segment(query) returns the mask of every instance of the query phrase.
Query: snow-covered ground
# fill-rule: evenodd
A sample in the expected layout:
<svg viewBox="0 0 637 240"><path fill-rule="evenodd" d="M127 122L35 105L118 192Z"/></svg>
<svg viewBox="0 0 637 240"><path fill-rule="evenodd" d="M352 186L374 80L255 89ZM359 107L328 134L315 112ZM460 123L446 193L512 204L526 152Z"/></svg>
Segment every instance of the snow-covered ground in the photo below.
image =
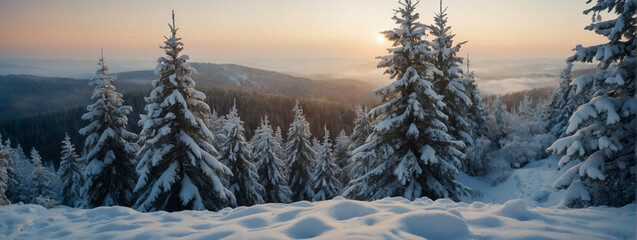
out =
<svg viewBox="0 0 637 240"><path fill-rule="evenodd" d="M90 210L61 207L46 209L38 205L20 205L0 206L0 239L164 239L168 238L191 239L302 239L310 238L329 239L463 239L635 239L636 219L636 205L632 204L621 208L596 207L583 209L568 209L559 204L564 192L555 192L552 188L553 181L565 170L555 171L557 162L554 157L529 163L523 168L514 170L508 180L493 187L484 179L461 175L458 180L481 193L481 196L458 203L445 199L434 201L424 198L411 202L402 198L388 198L372 202L353 201L338 197L333 200L312 203L303 201L290 204L267 204L233 209L227 208L219 212L199 211L141 213L126 207L102 207Z"/></svg>
<svg viewBox="0 0 637 240"><path fill-rule="evenodd" d="M529 207L521 200L511 200L504 204L458 203L445 199L434 201L424 198L411 202L402 198L388 198L372 202L353 201L338 197L333 200L317 202L298 202L291 204L268 204L232 209L228 208L218 212L198 211L140 213L127 207L102 207L89 210L63 207L46 209L38 205L12 205L0 207L0 239L165 239L169 238L190 239L303 239L309 238L330 239L450 239L635 239L635 204L619 208L600 207L580 209Z"/></svg>
<svg viewBox="0 0 637 240"><path fill-rule="evenodd" d="M461 172L457 180L475 191L479 192L479 196L462 199L466 202L478 201L486 203L496 203L501 204L513 199L520 199L525 202L528 206L535 206L550 207L559 205L566 191L554 191L553 184L570 166L569 164L560 170L557 170L557 164L559 159L552 154L549 158L531 162L522 168L513 170L510 177L505 181L497 185L493 186L483 178L469 176Z"/></svg>

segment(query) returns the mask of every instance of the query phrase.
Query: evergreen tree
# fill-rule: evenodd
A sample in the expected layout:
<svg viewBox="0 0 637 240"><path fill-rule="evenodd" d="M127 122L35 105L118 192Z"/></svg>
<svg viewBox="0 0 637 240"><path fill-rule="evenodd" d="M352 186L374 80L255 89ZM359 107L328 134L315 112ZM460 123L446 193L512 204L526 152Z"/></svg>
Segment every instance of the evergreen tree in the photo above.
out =
<svg viewBox="0 0 637 240"><path fill-rule="evenodd" d="M367 139L372 133L373 129L372 125L372 121L369 115L369 111L367 107L363 108L361 106L357 106L356 111L356 117L354 121L354 128L351 137L351 143L348 154L349 157L347 165L342 170L343 177L341 180L343 184L349 185L350 181L363 175L368 172L373 164L374 159L370 154L365 157L358 156L356 160L352 158L354 151L365 143Z"/></svg>
<svg viewBox="0 0 637 240"><path fill-rule="evenodd" d="M259 183L259 177L257 174L255 166L251 163L252 157L252 146L245 140L243 122L239 118L235 103L230 112L226 117L224 128L227 135L221 148L220 158L224 164L226 164L233 174L227 181L227 187L234 195L239 206L249 206L263 203L264 201L262 196L266 190Z"/></svg>
<svg viewBox="0 0 637 240"><path fill-rule="evenodd" d="M555 141L548 151L562 156L558 164L560 168L571 162L575 162L554 185L557 189L568 189L564 200L566 205L574 207L598 206L596 205L621 206L634 202L636 186L635 178L637 156L635 152L637 121L637 101L635 89L637 54L635 39L637 19L637 4L630 1L616 0L594 1L594 6L584 11L584 15L592 12L593 22L586 29L606 37L608 42L588 47L577 45L573 56L568 58L566 62L588 62L597 61L599 72L587 74L572 80L570 84L575 87L575 96L591 94L595 96L587 103L580 105L570 118L565 137ZM602 21L600 14L607 11L616 16L614 19Z"/></svg>
<svg viewBox="0 0 637 240"><path fill-rule="evenodd" d="M496 141L497 142L505 137L507 133L507 124L505 112L505 107L502 102L500 96L498 96L494 101L494 112L496 125L495 126L496 128L494 132L494 141Z"/></svg>
<svg viewBox="0 0 637 240"><path fill-rule="evenodd" d="M102 55L99 59L98 66L95 77L90 81L90 85L94 87L92 98L96 102L87 106L87 112L81 118L90 123L78 132L86 137L84 148L87 165L83 173L84 183L81 189L81 194L83 199L82 208L92 208L100 206L130 206L134 198L133 189L136 177L134 155L138 145L132 143L137 139L137 135L126 130L128 120L127 115L132 112L131 106L123 106L122 94L117 92L112 83L117 77L108 74L108 68Z"/></svg>
<svg viewBox="0 0 637 240"><path fill-rule="evenodd" d="M569 85L572 80L572 76L571 71L574 64L569 61L566 68L562 70L561 75L562 80L557 88L552 93L549 100L545 115L546 116L545 120L550 131L550 133L557 137L561 137L565 136L566 129L568 125L568 121L577 106L584 103L580 101L573 95L572 86ZM582 95L581 98L585 98Z"/></svg>
<svg viewBox="0 0 637 240"><path fill-rule="evenodd" d="M394 196L401 196L411 200L425 196L434 199L446 197L456 200L468 190L454 179L458 172L456 166L460 166L462 153L457 149L463 146L462 142L453 141L444 123L449 118L440 110L445 106L440 97L432 88L431 80L434 73L440 73L430 62L434 55L430 48L431 44L423 39L424 26L417 21L419 16L415 11L416 4L410 0L399 1L402 6L394 17L398 27L384 33L388 39L394 42L393 47L388 49L390 55L382 57L378 67L388 68L385 72L395 81L387 86L374 90L381 98L381 105L372 110L371 114L377 121L374 132L367 143L355 150L352 158L356 161L362 158L372 156L377 159L372 170L352 181L351 186L344 192L345 196L352 198L370 200Z"/></svg>
<svg viewBox="0 0 637 240"><path fill-rule="evenodd" d="M482 136L484 136L488 133L487 122L487 115L484 108L482 104L482 98L478 89L474 74L473 72L469 72L468 77L467 75L468 80L465 86L465 88L472 102L472 105L468 107L467 116L470 127L473 139L477 139Z"/></svg>
<svg viewBox="0 0 637 240"><path fill-rule="evenodd" d="M334 161L339 167L338 177L340 182L344 184L344 181L349 181L349 172L342 170L348 165L349 155L349 148L351 144L351 139L346 134L344 130L342 130L336 138L334 148L333 155Z"/></svg>
<svg viewBox="0 0 637 240"><path fill-rule="evenodd" d="M313 198L313 201L329 200L339 195L340 187L340 183L337 178L337 174L339 170L339 166L334 161L332 151L332 144L329 136L329 132L325 126L324 129L324 138L321 150L322 150L317 156L317 162L314 174L315 177L314 182L314 190L315 194Z"/></svg>
<svg viewBox="0 0 637 240"><path fill-rule="evenodd" d="M518 116L524 117L528 117L532 116L535 111L534 112L533 100L530 99L528 95L529 94L525 94L523 99L521 103L519 105L517 109Z"/></svg>
<svg viewBox="0 0 637 240"><path fill-rule="evenodd" d="M216 159L217 151L211 144L214 138L202 119L211 111L205 101L205 95L195 89L195 82L190 76L197 71L187 64L188 55L178 55L183 49L181 39L176 37L177 29L174 23L174 11L173 14L173 23L169 25L172 35L166 38L163 48L167 56L159 58L155 73L159 73L159 79L152 82L154 88L146 99L145 115L142 115L139 123L143 126L140 136L141 148L138 153L139 161L137 168L139 176L135 190L140 196L133 206L141 212L162 210L169 211L192 210L219 210L228 206L235 206L236 202L233 193L222 185L222 180L232 175L231 170Z"/></svg>
<svg viewBox="0 0 637 240"><path fill-rule="evenodd" d="M287 158L285 155L285 151L284 147L285 145L282 132L281 127L277 126L274 136L275 141L279 144L280 148L278 148L276 152L275 152L279 158L283 161L285 161ZM284 162L284 166L288 165Z"/></svg>
<svg viewBox="0 0 637 240"><path fill-rule="evenodd" d="M316 154L313 149L309 140L311 136L309 129L309 124L303 115L303 111L297 102L293 110L294 114L294 119L289 128L288 133L285 150L287 157L287 162L286 171L288 176L289 186L292 193L291 201L300 201L304 200L311 201L314 196L312 182L314 178L313 173L315 166L315 158Z"/></svg>
<svg viewBox="0 0 637 240"><path fill-rule="evenodd" d="M468 109L472 104L469 91L465 88L469 83L470 79L462 78L463 71L460 67L464 58L456 56L462 46L466 41L453 45L453 39L455 34L451 33L451 27L447 25L447 19L446 8L443 9L441 0L440 5L440 12L435 15L434 20L435 24L427 26L431 34L434 38L431 45L435 55L432 59L433 65L441 72L433 75L433 90L440 95L445 106L441 111L449 118L445 122L447 125L448 132L454 139L463 141L467 145L473 144L473 139L471 125L468 118Z"/></svg>
<svg viewBox="0 0 637 240"><path fill-rule="evenodd" d="M11 149L10 144L2 144L2 138L0 135L0 205L7 205L11 203L6 195L8 189L9 177L9 158L13 153L13 149Z"/></svg>
<svg viewBox="0 0 637 240"><path fill-rule="evenodd" d="M36 149L32 147L31 154L31 162L34 167L32 171L29 187L30 198L29 203L38 203L37 198L55 198L55 193L58 192L54 190L55 187L56 175L43 166L41 157Z"/></svg>
<svg viewBox="0 0 637 240"><path fill-rule="evenodd" d="M261 124L255 132L255 135L251 141L254 149L253 155L259 178L259 183L265 188L264 201L270 203L287 203L291 202L290 198L291 192L284 174L283 175L284 165L283 161L279 157L277 153L281 151L281 146L273 134L273 131L269 123L267 115L261 119Z"/></svg>
<svg viewBox="0 0 637 240"><path fill-rule="evenodd" d="M218 116L217 112L213 110L212 114L209 114L206 119L206 125L214 137L212 144L216 149L220 149L220 148L223 143L224 142L226 133L224 128L224 124L226 120L225 116Z"/></svg>
<svg viewBox="0 0 637 240"><path fill-rule="evenodd" d="M34 166L31 162L26 156L23 149L20 144L18 144L9 159L10 171L11 169L8 185L7 196L11 202L17 203L18 202L29 202L30 198L29 187Z"/></svg>
<svg viewBox="0 0 637 240"><path fill-rule="evenodd" d="M62 185L60 190L61 204L72 207L76 207L80 205L82 201L80 193L80 189L82 185L82 173L85 166L80 158L75 152L75 148L67 134L62 142L62 156L58 172L58 176L60 177Z"/></svg>

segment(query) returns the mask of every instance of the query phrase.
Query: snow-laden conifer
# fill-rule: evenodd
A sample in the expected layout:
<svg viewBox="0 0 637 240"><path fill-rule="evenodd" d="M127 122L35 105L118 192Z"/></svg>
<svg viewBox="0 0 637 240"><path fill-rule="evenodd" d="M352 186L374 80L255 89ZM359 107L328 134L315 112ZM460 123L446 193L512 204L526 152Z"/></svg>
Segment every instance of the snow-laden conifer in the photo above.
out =
<svg viewBox="0 0 637 240"><path fill-rule="evenodd" d="M92 98L95 102L87 106L87 112L81 118L89 123L78 132L86 137L84 147L85 157L87 165L84 169L83 174L84 183L80 190L83 200L82 207L89 208L101 206L130 206L134 200L133 189L136 177L135 168L135 153L138 147L134 142L137 138L136 134L126 131L128 120L127 115L132 112L131 106L123 106L122 94L117 92L112 83L117 77L108 74L108 68L102 55L99 59L98 66L95 77L88 83L94 87Z"/></svg>
<svg viewBox="0 0 637 240"><path fill-rule="evenodd" d="M546 108L547 113L545 113L547 127L551 134L557 137L561 137L565 136L569 118L571 117L577 106L586 102L581 101L586 97L580 95L579 97L574 95L574 87L569 85L572 80L572 76L571 72L574 64L572 62L568 62L566 68L562 70L560 83L551 95Z"/></svg>
<svg viewBox="0 0 637 240"><path fill-rule="evenodd" d="M281 151L281 146L275 137L267 116L261 119L261 123L255 132L255 135L251 141L253 148L253 156L258 175L259 175L259 183L265 188L264 201L270 203L289 203L291 194L284 171L285 166L283 162L276 153Z"/></svg>
<svg viewBox="0 0 637 240"><path fill-rule="evenodd" d="M494 141L498 141L502 139L506 136L507 132L507 122L505 110L505 107L501 100L500 96L498 96L494 101L493 105L494 105L495 128L494 134Z"/></svg>
<svg viewBox="0 0 637 240"><path fill-rule="evenodd" d="M76 153L75 148L71 141L71 140L67 133L62 143L62 155L58 172L61 181L60 192L60 203L67 206L76 207L81 204L82 200L80 189L82 185L82 175L85 165Z"/></svg>
<svg viewBox="0 0 637 240"><path fill-rule="evenodd" d="M224 126L226 134L224 141L221 147L220 156L221 161L230 169L233 174L227 180L227 188L234 194L238 206L249 206L263 203L264 188L260 184L256 169L252 162L252 146L245 140L243 123L238 115L235 103L227 116Z"/></svg>
<svg viewBox="0 0 637 240"><path fill-rule="evenodd" d="M339 171L337 174L339 180L343 185L344 181L349 181L349 172L342 170L347 167L349 159L349 152L351 143L351 139L347 135L343 129L341 131L335 140L333 154L334 161L339 167Z"/></svg>
<svg viewBox="0 0 637 240"><path fill-rule="evenodd" d="M351 179L357 178L367 173L373 164L374 159L370 154L365 157L358 156L355 161L353 158L353 151L364 144L373 131L372 121L369 115L369 111L367 107L356 106L356 116L354 120L354 128L351 137L351 142L348 154L349 158L346 166L342 168L342 176L341 182L344 186L348 186Z"/></svg>
<svg viewBox="0 0 637 240"><path fill-rule="evenodd" d="M355 161L361 158L372 156L377 160L373 168L361 177L354 180L343 194L350 198L370 200L394 196L401 196L408 199L414 199L425 196L434 199L446 197L456 200L468 190L454 179L458 172L457 166L461 165L460 158L463 153L457 149L463 146L462 142L454 141L447 131L445 123L449 118L441 111L445 106L440 97L434 90L431 82L434 73L441 74L430 62L436 53L431 50L430 43L422 39L425 33L424 25L418 22L419 15L415 11L416 4L410 0L398 2L402 5L393 18L398 26L394 29L383 33L393 44L393 48L388 49L390 55L382 57L378 67L387 68L385 72L395 81L390 84L373 91L381 97L381 104L370 112L377 122L372 135L364 145L353 151Z"/></svg>
<svg viewBox="0 0 637 240"><path fill-rule="evenodd" d="M3 144L1 134L0 136L0 205L7 205L11 203L6 195L8 189L9 177L9 159L13 154L13 150L10 146L10 144Z"/></svg>
<svg viewBox="0 0 637 240"><path fill-rule="evenodd" d="M313 173L315 166L315 158L316 154L310 142L311 134L309 130L309 124L305 118L303 111L297 102L293 110L294 114L294 119L289 128L288 133L285 150L287 157L286 170L289 186L292 193L291 201L297 201L306 200L311 201L314 196L312 182L314 178Z"/></svg>
<svg viewBox="0 0 637 240"><path fill-rule="evenodd" d="M447 131L454 139L462 141L467 145L473 144L472 128L468 115L468 109L472 104L472 100L470 94L466 88L470 79L463 77L463 71L461 67L464 58L457 56L461 47L467 41L458 43L454 45L453 40L455 36L451 31L451 27L447 25L447 17L446 8L443 10L442 1L440 3L440 11L434 15L434 24L426 26L430 33L434 38L431 45L434 55L431 61L440 73L434 74L432 82L434 91L440 95L445 106L441 110L448 118L445 122L447 126Z"/></svg>
<svg viewBox="0 0 637 240"><path fill-rule="evenodd" d="M324 129L324 138L321 149L321 152L317 153L316 167L314 173L315 178L313 186L315 194L313 198L313 201L329 200L339 195L341 185L337 177L339 171L339 167L335 162L333 158L332 148L332 144L330 139L329 132L325 126Z"/></svg>
<svg viewBox="0 0 637 240"><path fill-rule="evenodd" d="M58 187L56 184L59 180L56 174L52 172L47 168L43 166L42 159L38 151L33 147L31 151L31 162L34 167L31 174L31 178L29 182L29 194L30 198L29 202L39 204L39 199L54 199L57 192L55 188Z"/></svg>
<svg viewBox="0 0 637 240"><path fill-rule="evenodd" d="M575 89L575 95L592 94L593 98L587 103L580 105L570 118L565 137L555 141L547 150L562 156L558 164L560 168L572 162L569 169L553 184L556 189L567 189L564 204L574 207L584 207L594 205L622 206L635 201L635 191L637 187L635 182L636 162L635 146L637 137L636 131L637 127L637 99L635 95L635 86L637 59L637 52L635 38L637 19L637 5L634 1L614 0L594 1L594 6L584 11L585 14L592 13L593 22L585 28L607 38L608 42L588 47L577 45L573 56L568 58L566 62L588 62L597 61L599 72L587 74L573 79L570 84ZM614 17L605 21L601 19L601 12L607 12Z"/></svg>
<svg viewBox="0 0 637 240"><path fill-rule="evenodd" d="M187 63L188 55L179 55L183 48L181 41L176 35L178 29L175 25L173 12L173 24L169 24L171 35L164 42L165 57L160 57L154 73L159 74L159 79L153 81L153 89L146 100L145 114L141 116L140 124L143 128L140 134L141 148L138 153L139 161L137 168L139 176L135 190L140 196L133 207L141 211L149 211L164 210L168 211L191 210L216 210L235 205L234 195L222 185L222 179L232 176L231 170L216 159L217 151L211 144L215 138L205 125L204 119L211 109L204 101L206 96L195 89L195 82L190 76L197 72Z"/></svg>

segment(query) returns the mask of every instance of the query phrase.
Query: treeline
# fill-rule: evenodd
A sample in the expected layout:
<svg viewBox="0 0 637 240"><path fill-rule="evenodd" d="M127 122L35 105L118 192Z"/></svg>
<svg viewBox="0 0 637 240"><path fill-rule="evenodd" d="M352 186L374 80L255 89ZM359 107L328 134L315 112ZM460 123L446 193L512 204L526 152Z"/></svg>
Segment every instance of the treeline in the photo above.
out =
<svg viewBox="0 0 637 240"><path fill-rule="evenodd" d="M252 137L260 122L260 118L267 114L273 128L280 127L285 135L287 132L287 128L294 118L292 110L297 100L304 109L310 123L310 130L314 136L323 137L323 124L331 131L337 133L343 130L350 134L353 128L352 123L355 117L354 106L350 104L332 102L324 100L298 98L272 94L267 94L252 90L210 88L203 90L207 97L206 101L212 109L220 115L224 115L230 112L232 105L236 101L238 111L245 123L246 137ZM87 123L80 118L86 111L86 107L76 107L70 109L34 115L0 122L0 134L15 143L20 143L25 150L37 147L45 164L51 164L58 168L60 156L59 145L50 143L58 143L67 133L75 146L82 146L85 138L77 131ZM123 96L125 104L132 106L133 112L128 116L129 120L128 128L132 132L138 133L141 129L137 123L145 105L144 98L149 93L141 92L131 92ZM87 94L89 90L80 94Z"/></svg>

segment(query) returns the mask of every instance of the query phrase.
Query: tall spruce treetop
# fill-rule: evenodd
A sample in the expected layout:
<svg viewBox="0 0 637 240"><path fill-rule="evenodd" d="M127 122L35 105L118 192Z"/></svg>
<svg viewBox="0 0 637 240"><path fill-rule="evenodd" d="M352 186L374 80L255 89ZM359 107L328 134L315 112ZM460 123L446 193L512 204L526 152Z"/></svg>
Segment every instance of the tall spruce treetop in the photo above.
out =
<svg viewBox="0 0 637 240"><path fill-rule="evenodd" d="M60 191L61 198L60 200L61 204L72 207L76 207L80 205L82 201L80 189L82 185L82 173L85 166L82 161L76 153L75 148L71 141L71 140L67 133L62 143L62 155L58 172L58 176L60 177L62 185Z"/></svg>
<svg viewBox="0 0 637 240"><path fill-rule="evenodd" d="M333 158L332 148L332 144L330 139L329 132L325 126L324 129L324 138L320 153L317 153L317 163L314 175L315 176L314 183L314 189L315 193L313 201L329 200L339 195L341 184L337 178L337 174L339 171L339 166L335 162Z"/></svg>
<svg viewBox="0 0 637 240"><path fill-rule="evenodd" d="M297 102L293 110L294 114L294 119L289 128L285 151L287 155L287 162L286 171L288 175L289 186L292 192L292 201L298 201L305 200L310 201L314 198L314 193L312 185L313 179L313 172L315 165L315 158L316 154L310 142L311 134L309 130L309 124L305 118L303 111Z"/></svg>
<svg viewBox="0 0 637 240"><path fill-rule="evenodd" d="M291 194L284 172L285 165L278 155L280 151L281 147L279 143L275 138L273 131L269 123L267 115L261 119L261 123L255 132L255 135L251 142L253 146L253 154L255 163L259 177L259 182L265 189L264 200L269 203L289 203Z"/></svg>
<svg viewBox="0 0 637 240"><path fill-rule="evenodd" d="M235 205L234 195L223 186L221 179L232 175L231 170L216 159L217 150L209 143L213 142L213 135L205 125L204 120L210 109L204 101L206 96L195 89L195 83L191 77L197 71L187 64L188 56L178 54L183 50L181 38L176 37L177 29L174 23L174 11L173 14L173 23L169 25L171 34L160 48L165 50L166 56L159 58L155 72L159 75L159 79L153 81L154 88L146 99L145 115L141 115L140 124L143 128L140 134L140 142L142 146L138 154L140 160L137 166L139 177L135 190L140 196L134 206L141 211L149 211L164 210L168 211L191 210L216 210Z"/></svg>
<svg viewBox="0 0 637 240"><path fill-rule="evenodd" d="M466 59L467 69L467 76L466 74L467 81L465 85L466 91L469 96L471 100L472 104L468 109L467 115L474 140L482 136L486 135L488 131L487 124L487 114L482 103L482 98L477 86L477 82L475 80L475 74L469 70L470 64L469 56L467 54L467 61Z"/></svg>
<svg viewBox="0 0 637 240"><path fill-rule="evenodd" d="M494 105L495 125L496 127L494 135L495 139L493 140L498 141L503 138L507 135L507 125L505 113L505 107L501 100L501 96L497 96L493 103Z"/></svg>
<svg viewBox="0 0 637 240"><path fill-rule="evenodd" d="M352 158L354 151L365 143L370 135L371 135L373 130L372 121L369 115L369 111L367 107L356 106L356 116L354 120L354 128L351 137L351 141L348 163L342 170L342 178L341 180L343 184L348 185L351 179L357 178L367 173L372 166L374 161L374 159L370 152L367 153L365 157L359 155L356 159Z"/></svg>
<svg viewBox="0 0 637 240"><path fill-rule="evenodd" d="M402 196L408 199L413 199L425 196L434 199L445 197L456 199L466 191L465 187L455 181L462 153L457 149L464 144L452 140L444 123L448 118L441 110L445 106L440 97L432 88L431 80L434 73L440 73L430 62L435 53L430 50L430 43L422 39L425 33L424 26L417 21L419 15L415 11L416 4L410 0L399 1L401 7L393 18L399 27L384 33L389 40L393 41L393 48L388 49L390 55L382 57L378 67L387 68L385 72L395 81L387 86L374 90L381 98L381 104L370 112L377 121L373 135L368 142L354 151L354 160L374 155L378 162L374 168L361 177L352 181L351 185L344 193L347 197L368 200L394 196Z"/></svg>
<svg viewBox="0 0 637 240"><path fill-rule="evenodd" d="M430 34L435 37L431 45L435 55L433 59L434 66L442 73L434 75L433 80L433 88L443 99L445 106L442 110L448 117L447 126L448 132L454 139L462 141L467 144L473 144L472 127L467 114L472 103L469 91L465 88L469 83L470 79L462 77L463 71L461 67L463 59L464 58L457 56L461 46L467 41L453 45L453 39L455 34L451 33L451 27L447 25L447 19L446 8L443 9L442 0L440 2L440 12L436 13L434 20L435 24L429 25Z"/></svg>
<svg viewBox="0 0 637 240"><path fill-rule="evenodd" d="M117 77L108 74L108 69L102 53L98 63L99 68L89 84L94 87L92 98L96 102L87 106L87 113L83 114L82 119L91 122L78 132L86 137L84 148L87 165L83 172L84 184L81 189L83 200L82 206L88 208L119 205L129 207L134 199L133 189L136 177L134 156L138 146L134 142L137 138L136 134L126 131L128 120L127 116L133 109L129 106L123 106L122 94L118 93L112 83Z"/></svg>
<svg viewBox="0 0 637 240"><path fill-rule="evenodd" d="M621 0L600 0L593 2L594 6L584 11L584 14L592 13L593 22L585 28L607 38L609 42L587 47L577 45L573 56L567 59L567 62L590 62L597 61L599 72L584 75L572 80L570 84L575 87L575 94L580 95L595 92L593 98L587 103L580 105L570 118L565 137L557 140L547 151L563 155L559 162L559 167L563 167L568 163L573 161L577 163L570 168L554 183L554 187L567 190L565 204L574 207L584 207L592 205L622 206L635 201L636 182L635 177L637 156L635 152L637 121L637 99L635 95L635 86L637 59L637 46L635 42L637 19L637 2ZM600 16L600 12L609 12L616 18L603 21Z"/></svg>
<svg viewBox="0 0 637 240"><path fill-rule="evenodd" d="M31 161L34 167L32 170L31 180L29 189L31 198L30 202L35 203L35 197L54 198L55 194L54 188L51 184L56 176L55 173L51 173L47 168L43 166L42 159L38 151L33 147L31 151Z"/></svg>
<svg viewBox="0 0 637 240"><path fill-rule="evenodd" d="M262 196L266 190L259 183L259 178L255 167L252 163L252 146L245 140L243 123L240 119L237 112L236 103L226 117L224 127L227 134L222 146L220 157L223 163L227 164L233 174L227 179L228 183L228 188L234 195L239 206L249 206L263 203L264 201Z"/></svg>

